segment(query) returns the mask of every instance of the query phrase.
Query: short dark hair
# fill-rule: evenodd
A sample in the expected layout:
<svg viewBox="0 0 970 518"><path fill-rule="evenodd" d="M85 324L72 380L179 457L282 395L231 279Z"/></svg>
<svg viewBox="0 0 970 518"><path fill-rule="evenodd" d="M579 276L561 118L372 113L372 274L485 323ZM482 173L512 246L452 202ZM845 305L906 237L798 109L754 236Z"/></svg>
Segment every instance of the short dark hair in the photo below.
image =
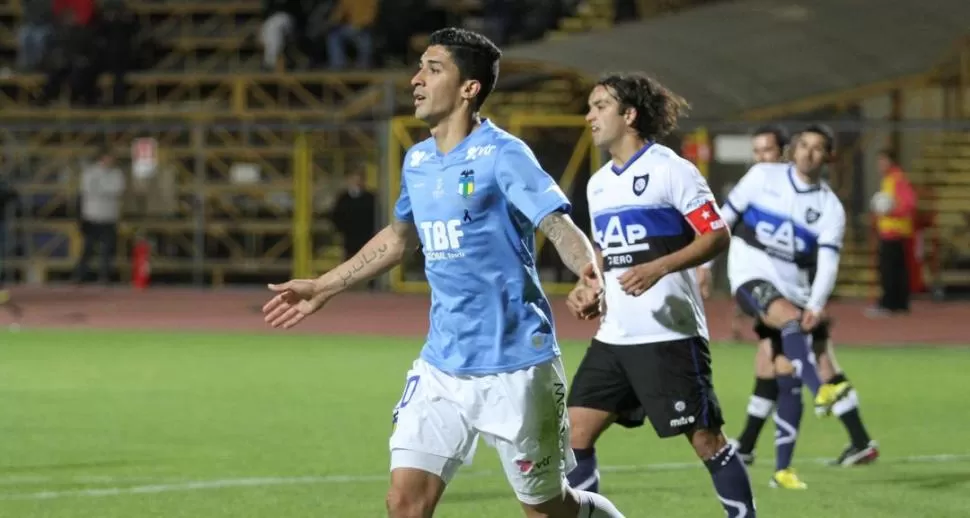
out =
<svg viewBox="0 0 970 518"><path fill-rule="evenodd" d="M474 101L474 108L479 110L496 85L499 74L499 62L503 52L489 39L483 35L466 29L450 27L433 32L429 38L429 46L435 45L446 48L458 68L461 80L475 80L481 84L481 88Z"/></svg>
<svg viewBox="0 0 970 518"><path fill-rule="evenodd" d="M830 154L834 152L836 148L836 139L834 131L827 125L820 123L814 123L807 126L800 132L801 134L808 133L814 133L823 136L826 140L826 151L830 153Z"/></svg>
<svg viewBox="0 0 970 518"><path fill-rule="evenodd" d="M777 124L767 124L755 128L752 134L754 136L769 134L773 135L779 149L784 149L789 144L790 136L786 128Z"/></svg>
<svg viewBox="0 0 970 518"><path fill-rule="evenodd" d="M898 156L896 152L892 149L888 148L884 148L879 151L879 154L885 157L894 164L898 162Z"/></svg>
<svg viewBox="0 0 970 518"><path fill-rule="evenodd" d="M676 128L678 118L686 112L689 106L684 99L671 91L654 78L640 72L610 74L603 77L596 84L610 89L620 105L620 114L633 107L638 114L632 126L643 140L654 141L667 135Z"/></svg>

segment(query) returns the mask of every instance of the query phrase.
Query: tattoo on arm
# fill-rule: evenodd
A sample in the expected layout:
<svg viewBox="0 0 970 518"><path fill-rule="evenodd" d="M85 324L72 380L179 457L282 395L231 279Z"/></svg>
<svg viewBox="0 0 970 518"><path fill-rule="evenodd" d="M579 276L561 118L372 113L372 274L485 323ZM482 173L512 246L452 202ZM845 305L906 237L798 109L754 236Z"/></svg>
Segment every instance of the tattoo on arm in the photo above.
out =
<svg viewBox="0 0 970 518"><path fill-rule="evenodd" d="M320 278L323 292L333 294L344 290L357 283L374 278L386 272L400 263L407 251L412 250L411 244L415 242L417 236L413 225L402 222L395 222L381 231L373 238L354 256Z"/></svg>
<svg viewBox="0 0 970 518"><path fill-rule="evenodd" d="M554 212L543 219L538 227L555 246L563 262L574 274L581 276L582 269L588 264L596 261L594 251L590 242L568 215L558 212Z"/></svg>
<svg viewBox="0 0 970 518"><path fill-rule="evenodd" d="M390 248L389 243L380 243L373 247L366 247L353 257L345 269L339 273L342 288L346 288L354 284L366 267L370 264L385 258Z"/></svg>

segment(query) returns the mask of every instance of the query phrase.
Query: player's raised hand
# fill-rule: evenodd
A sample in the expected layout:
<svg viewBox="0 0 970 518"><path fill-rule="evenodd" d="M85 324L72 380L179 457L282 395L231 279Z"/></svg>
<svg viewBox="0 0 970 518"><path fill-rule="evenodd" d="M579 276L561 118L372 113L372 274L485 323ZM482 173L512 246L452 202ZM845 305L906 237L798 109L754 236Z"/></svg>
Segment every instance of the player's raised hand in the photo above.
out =
<svg viewBox="0 0 970 518"><path fill-rule="evenodd" d="M657 260L631 267L617 278L624 292L632 296L640 296L659 281L667 273L666 267L658 260Z"/></svg>
<svg viewBox="0 0 970 518"><path fill-rule="evenodd" d="M277 294L265 304L262 309L265 321L273 327L288 329L299 323L307 316L313 313L322 307L326 300L316 296L316 286L314 281L310 279L295 279L282 284L269 284L268 288Z"/></svg>

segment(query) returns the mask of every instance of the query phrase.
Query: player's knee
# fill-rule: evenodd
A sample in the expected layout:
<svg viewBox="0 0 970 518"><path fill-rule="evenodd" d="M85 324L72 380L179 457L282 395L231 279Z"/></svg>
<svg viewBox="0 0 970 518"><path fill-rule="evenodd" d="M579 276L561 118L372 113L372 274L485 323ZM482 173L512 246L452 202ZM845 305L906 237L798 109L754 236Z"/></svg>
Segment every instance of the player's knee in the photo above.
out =
<svg viewBox="0 0 970 518"><path fill-rule="evenodd" d="M433 504L433 499L419 492L407 491L392 485L387 494L386 499L386 506L389 518L428 518L432 516Z"/></svg>
<svg viewBox="0 0 970 518"><path fill-rule="evenodd" d="M755 360L755 373L758 378L767 379L773 378L775 373L773 358L773 350L770 338L766 339L759 342L758 351Z"/></svg>
<svg viewBox="0 0 970 518"><path fill-rule="evenodd" d="M800 319L801 313L799 309L786 299L776 299L769 307L766 315L764 319L765 323L774 328L779 329L787 323L791 321Z"/></svg>
<svg viewBox="0 0 970 518"><path fill-rule="evenodd" d="M774 371L777 376L792 376L795 372L795 367L787 357L783 356L777 356L774 360Z"/></svg>
<svg viewBox="0 0 970 518"><path fill-rule="evenodd" d="M700 459L705 460L712 458L727 444L726 439L720 430L702 429L697 429L689 434L689 439L694 450Z"/></svg>

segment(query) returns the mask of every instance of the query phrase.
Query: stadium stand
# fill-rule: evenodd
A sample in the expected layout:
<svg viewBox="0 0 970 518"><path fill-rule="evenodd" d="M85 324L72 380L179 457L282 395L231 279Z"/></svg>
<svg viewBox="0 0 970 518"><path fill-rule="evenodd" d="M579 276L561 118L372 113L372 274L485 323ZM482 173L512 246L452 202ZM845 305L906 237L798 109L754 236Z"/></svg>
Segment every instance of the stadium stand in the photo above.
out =
<svg viewBox="0 0 970 518"><path fill-rule="evenodd" d="M106 141L125 160L133 139L150 135L158 141L160 160L172 171L176 200L166 218L132 217L122 236L128 240L145 231L171 250L171 260L160 259L155 270L184 274L199 268L192 260L199 230L203 228L208 258L205 277L210 283L259 270L279 273L292 269L292 233L280 216L292 213L294 164L307 147L314 193L332 191L347 168L362 161L372 165L371 185L377 188L376 169L385 169L387 140L379 124L410 111L405 62L424 46L428 31L417 29L409 36L407 53L384 62L383 70L331 72L314 65L304 41L292 40L285 55L286 72L262 70L259 34L263 13L260 0L125 1L144 31L141 55L149 65L128 75L123 106L81 109L57 101L46 107L34 106L45 81L41 74L7 69L0 76L3 144L28 179L21 183L33 202L22 231L43 236L31 253L49 254L47 261L22 261L18 266L43 269L33 277L67 272L79 245L74 225L75 186L64 189L57 179ZM556 21L527 26L507 47L503 73L486 114L506 123L513 119L549 167L573 171L570 181L583 182L583 168L574 165L594 157L571 118L583 113L589 81L606 67L649 69L692 102L692 118L685 123L685 132L716 121L735 121L720 132L743 131L755 121L805 117L809 113L838 117L865 98L960 78L961 67L926 69L965 29L951 13L967 9L965 2L946 0L913 22L909 32L926 36L907 40L864 31L845 31L845 20L866 16L877 24L905 18L905 2L872 11L867 6L822 0L813 4L808 25L805 9L766 7L759 2L706 0L542 2L517 3L517 9ZM928 142L910 168L914 182L935 193L925 208L938 214L939 265L959 265L968 251L966 214L960 212L962 176L970 174L957 135ZM864 224L851 227L838 293L849 296L872 294L875 280L870 238ZM0 3L0 61L12 64L16 51L16 29L23 12L20 0ZM862 152L866 140L851 135L836 180L846 201L855 197L853 156ZM481 30L485 25L481 1L451 2L441 18ZM325 218L320 217L314 239L317 259L336 260L338 247ZM812 37L811 74L790 58L803 40L787 38L793 24ZM261 172L259 190L232 179L238 165L255 164ZM407 3L385 2L379 23L397 25ZM105 74L97 83L102 100L113 101L113 78ZM941 283L970 281L958 268L940 273ZM868 60L869 49L877 47L892 60ZM712 183L721 184L725 173L715 168ZM242 199L253 210L239 211L235 204ZM127 268L123 246L118 264ZM761 62L774 63L768 76ZM561 156L565 147L575 148L571 156ZM307 137L305 146L296 145L301 134ZM837 32L851 39L830 37Z"/></svg>

